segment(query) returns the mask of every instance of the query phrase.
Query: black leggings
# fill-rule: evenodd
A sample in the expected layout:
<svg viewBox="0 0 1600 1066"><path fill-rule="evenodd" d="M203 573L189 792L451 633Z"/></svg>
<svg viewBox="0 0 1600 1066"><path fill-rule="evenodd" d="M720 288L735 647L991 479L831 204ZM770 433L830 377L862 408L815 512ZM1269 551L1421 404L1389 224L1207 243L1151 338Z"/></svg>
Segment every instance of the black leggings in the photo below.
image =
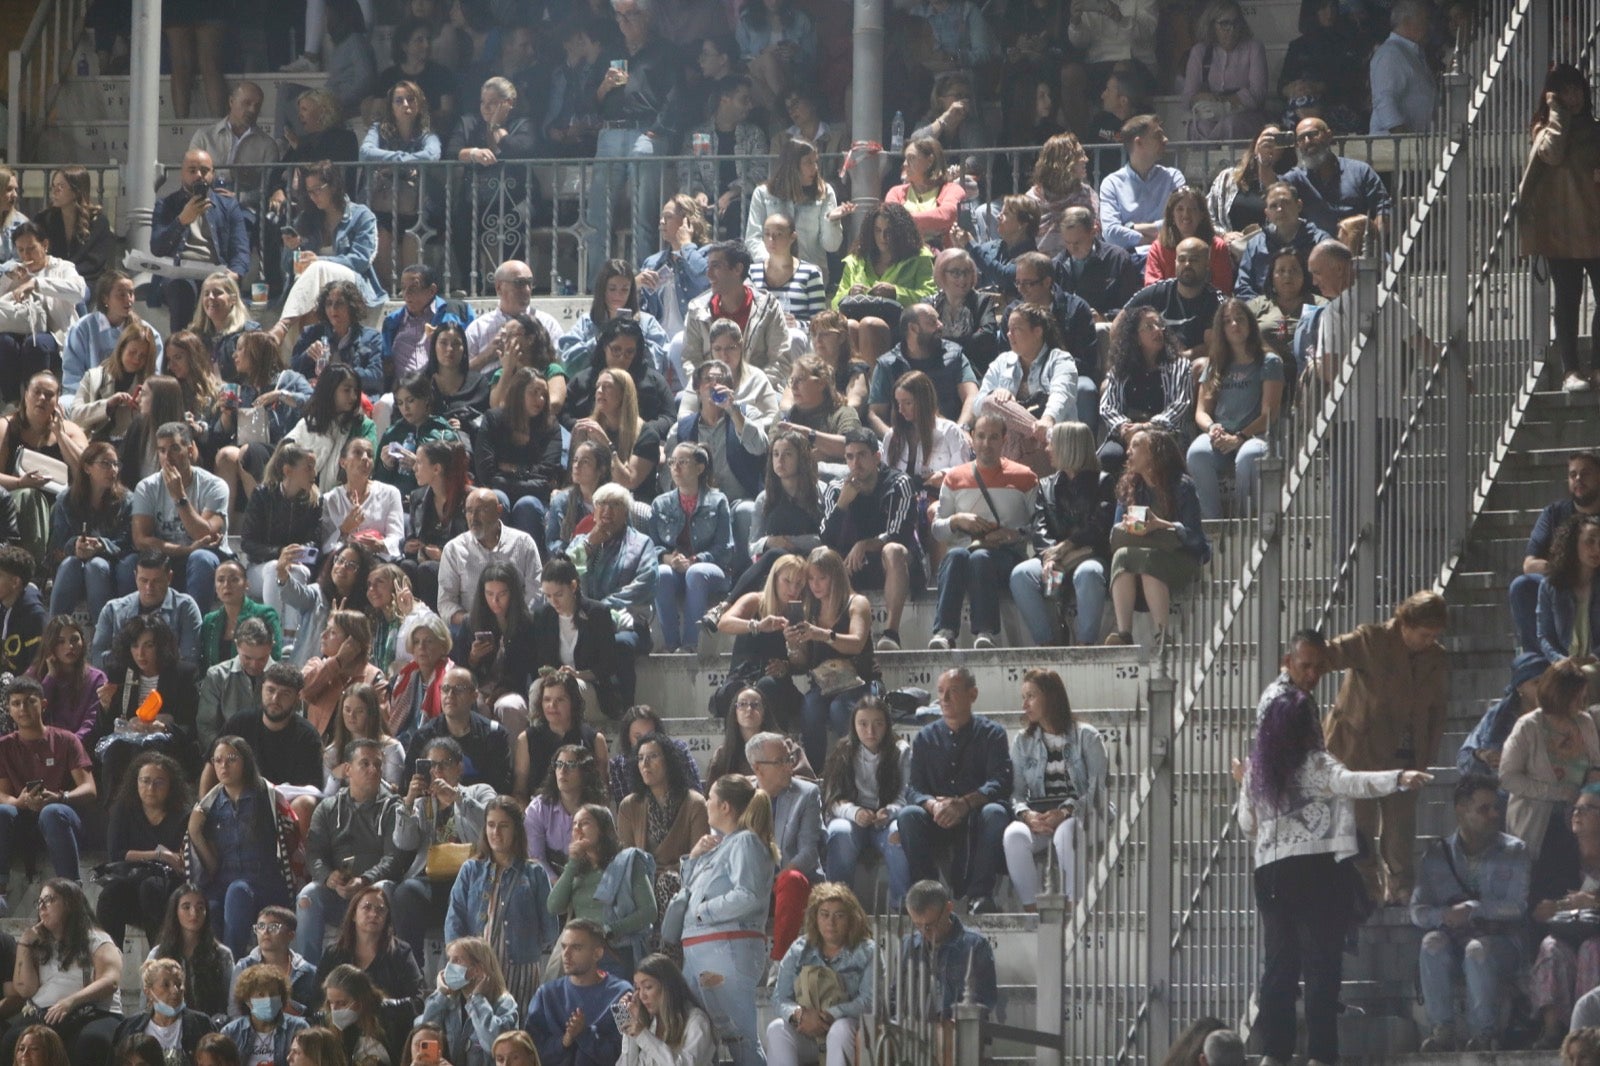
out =
<svg viewBox="0 0 1600 1066"><path fill-rule="evenodd" d="M1579 364L1577 342L1578 320L1586 274L1595 294L1596 303L1591 324L1591 336L1600 344L1600 259L1553 259L1548 259L1554 300L1553 316L1555 329L1555 347L1561 361L1563 372L1569 374L1582 372Z"/></svg>
<svg viewBox="0 0 1600 1066"><path fill-rule="evenodd" d="M171 881L164 873L155 872L113 881L103 885L96 904L96 919L120 950L123 946L127 925L131 922L144 930L151 945L157 943L169 897Z"/></svg>
<svg viewBox="0 0 1600 1066"><path fill-rule="evenodd" d="M1344 915L1348 908L1347 883L1331 853L1289 856L1255 870L1256 901L1263 925L1263 971L1258 995L1259 1009L1257 1024L1265 1054L1287 1063L1296 1048L1295 994L1303 980L1309 1059L1332 1063L1338 1059L1337 1008L1342 975L1342 949L1348 922Z"/></svg>

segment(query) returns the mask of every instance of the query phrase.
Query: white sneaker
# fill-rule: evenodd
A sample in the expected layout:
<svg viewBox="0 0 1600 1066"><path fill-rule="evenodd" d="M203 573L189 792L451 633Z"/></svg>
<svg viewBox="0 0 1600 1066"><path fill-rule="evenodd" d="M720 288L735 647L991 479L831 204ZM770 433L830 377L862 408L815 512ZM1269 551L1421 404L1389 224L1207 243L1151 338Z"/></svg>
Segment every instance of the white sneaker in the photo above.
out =
<svg viewBox="0 0 1600 1066"><path fill-rule="evenodd" d="M278 72L295 74L318 73L322 69L320 60L306 54L302 54L294 60L280 67Z"/></svg>
<svg viewBox="0 0 1600 1066"><path fill-rule="evenodd" d="M1584 376L1574 373L1568 373L1563 382L1562 391L1568 393L1577 393L1590 391L1593 387L1590 381Z"/></svg>
<svg viewBox="0 0 1600 1066"><path fill-rule="evenodd" d="M973 648L977 650L992 649L997 646L994 637L989 634L978 634L974 640Z"/></svg>
<svg viewBox="0 0 1600 1066"><path fill-rule="evenodd" d="M928 650L938 650L942 651L949 650L951 646L952 635L943 630L937 630L929 640L927 646Z"/></svg>

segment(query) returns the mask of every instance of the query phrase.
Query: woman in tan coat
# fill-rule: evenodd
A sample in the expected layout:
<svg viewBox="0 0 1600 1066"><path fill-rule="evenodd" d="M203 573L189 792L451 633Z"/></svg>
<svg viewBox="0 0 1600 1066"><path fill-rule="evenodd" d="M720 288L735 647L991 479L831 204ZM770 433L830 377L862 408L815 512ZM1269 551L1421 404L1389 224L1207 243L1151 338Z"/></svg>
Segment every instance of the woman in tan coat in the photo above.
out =
<svg viewBox="0 0 1600 1066"><path fill-rule="evenodd" d="M1339 693L1325 723L1327 750L1353 771L1426 770L1437 751L1445 723L1448 689L1447 657L1438 639L1448 621L1445 600L1434 592L1418 592L1399 604L1389 622L1365 625L1328 643L1327 669L1346 671ZM1378 841L1378 856L1357 860L1373 900L1408 904L1414 881L1415 793L1399 793L1375 800L1355 801L1357 828L1367 839Z"/></svg>
<svg viewBox="0 0 1600 1066"><path fill-rule="evenodd" d="M1569 392L1588 391L1600 378L1600 367L1584 371L1579 364L1577 344L1578 320L1585 276L1600 297L1600 142L1600 130L1592 110L1586 75L1567 63L1551 67L1532 125L1531 153L1519 193L1523 255L1547 257L1554 299L1555 345L1565 373L1563 388ZM1600 336L1600 308L1598 304L1593 324L1595 336Z"/></svg>
<svg viewBox="0 0 1600 1066"><path fill-rule="evenodd" d="M622 800L618 810L617 831L622 847L635 847L650 852L656 861L655 891L659 913L680 889L679 862L708 830L706 801L701 793L690 788L689 776L678 747L661 734L651 733L640 740L636 748L638 776L634 792Z"/></svg>
<svg viewBox="0 0 1600 1066"><path fill-rule="evenodd" d="M1565 856L1564 868L1577 869L1577 845L1569 825L1570 810L1584 784L1600 778L1600 739L1594 719L1587 713L1588 679L1582 664L1593 661L1568 658L1553 664L1537 681L1538 708L1518 720L1503 749L1499 771L1501 784L1508 794L1506 831L1524 840L1532 862L1544 854L1551 862Z"/></svg>

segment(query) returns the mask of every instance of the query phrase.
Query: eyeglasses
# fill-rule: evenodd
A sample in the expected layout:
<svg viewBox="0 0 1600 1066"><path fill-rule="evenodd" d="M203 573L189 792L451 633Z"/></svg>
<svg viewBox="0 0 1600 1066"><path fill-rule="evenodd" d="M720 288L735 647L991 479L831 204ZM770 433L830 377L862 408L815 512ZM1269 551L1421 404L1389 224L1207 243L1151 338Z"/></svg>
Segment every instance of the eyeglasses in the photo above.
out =
<svg viewBox="0 0 1600 1066"><path fill-rule="evenodd" d="M739 708L761 708L764 706L763 701L756 699L740 699L735 701L734 707Z"/></svg>
<svg viewBox="0 0 1600 1066"><path fill-rule="evenodd" d="M332 564L332 569L346 569L351 570L358 569L360 563L341 557L336 557Z"/></svg>
<svg viewBox="0 0 1600 1066"><path fill-rule="evenodd" d="M555 768L558 772L565 771L573 771L582 769L585 763L581 761L557 760L553 763Z"/></svg>
<svg viewBox="0 0 1600 1066"><path fill-rule="evenodd" d="M514 277L503 279L505 283L517 287L522 287L531 288L534 280L531 276L526 277Z"/></svg>
<svg viewBox="0 0 1600 1066"><path fill-rule="evenodd" d="M787 760L767 759L760 759L752 761L752 767L756 767L764 765L780 766L789 765Z"/></svg>
<svg viewBox="0 0 1600 1066"><path fill-rule="evenodd" d="M265 933L271 935L281 934L285 928L284 924L280 922L258 922L252 927L256 933Z"/></svg>
<svg viewBox="0 0 1600 1066"><path fill-rule="evenodd" d="M37 903L37 908L41 910L49 906L52 906L61 901L59 897L52 895L45 895L41 894L38 898Z"/></svg>
<svg viewBox="0 0 1600 1066"><path fill-rule="evenodd" d="M469 694L475 692L475 685L468 683L452 683L450 684L441 684L441 691L445 693L454 694Z"/></svg>
<svg viewBox="0 0 1600 1066"><path fill-rule="evenodd" d="M241 762L241 757L235 754L214 756L211 761L214 766L226 766L235 764Z"/></svg>
<svg viewBox="0 0 1600 1066"><path fill-rule="evenodd" d="M1025 278L1018 274L1015 278L1015 284L1020 288L1044 284L1047 279L1041 278Z"/></svg>

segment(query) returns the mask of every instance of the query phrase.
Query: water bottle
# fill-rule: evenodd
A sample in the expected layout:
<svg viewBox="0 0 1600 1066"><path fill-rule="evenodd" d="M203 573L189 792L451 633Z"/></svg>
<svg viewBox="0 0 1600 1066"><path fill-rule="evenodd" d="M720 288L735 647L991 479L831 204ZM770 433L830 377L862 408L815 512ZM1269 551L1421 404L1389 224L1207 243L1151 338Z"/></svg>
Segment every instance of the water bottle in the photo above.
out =
<svg viewBox="0 0 1600 1066"><path fill-rule="evenodd" d="M568 548L568 554L581 579L586 574L588 565L587 537L575 537Z"/></svg>
<svg viewBox="0 0 1600 1066"><path fill-rule="evenodd" d="M891 152L898 153L903 152L906 138L905 124L903 112L897 110L892 120L890 143Z"/></svg>

